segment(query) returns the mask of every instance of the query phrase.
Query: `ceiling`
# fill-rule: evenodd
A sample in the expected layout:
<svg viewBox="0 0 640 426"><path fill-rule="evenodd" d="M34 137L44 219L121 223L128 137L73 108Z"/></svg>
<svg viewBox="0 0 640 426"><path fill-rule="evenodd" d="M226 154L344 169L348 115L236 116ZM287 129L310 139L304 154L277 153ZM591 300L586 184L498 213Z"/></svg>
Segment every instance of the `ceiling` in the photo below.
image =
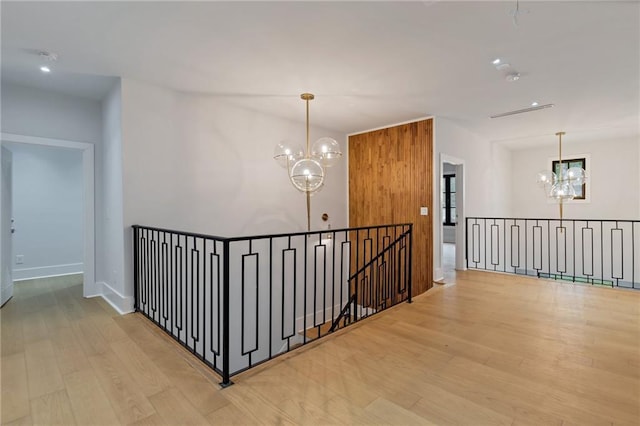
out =
<svg viewBox="0 0 640 426"><path fill-rule="evenodd" d="M215 95L242 106L287 118L305 120L299 94L309 90L317 95L310 109L312 124L350 133L432 115L446 117L481 136L517 149L543 143L556 143L554 132L565 129L567 142L631 137L640 138L640 3L607 1L511 2L414 1L408 2L19 2L2 1L2 80L93 98L104 96L115 76L141 80L177 90ZM554 108L496 119L488 116L530 106L533 101L556 104ZM40 73L38 50L48 50L60 55L50 75ZM499 56L522 75L517 82L507 82L491 61ZM512 14L518 5L517 26Z"/></svg>

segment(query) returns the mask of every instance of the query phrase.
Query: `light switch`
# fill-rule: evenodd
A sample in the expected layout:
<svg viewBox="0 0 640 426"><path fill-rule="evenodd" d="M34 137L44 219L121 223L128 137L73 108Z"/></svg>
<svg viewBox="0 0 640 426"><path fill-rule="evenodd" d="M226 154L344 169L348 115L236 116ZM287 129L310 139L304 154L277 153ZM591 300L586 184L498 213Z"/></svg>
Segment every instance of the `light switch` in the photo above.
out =
<svg viewBox="0 0 640 426"><path fill-rule="evenodd" d="M421 207L420 210L420 214L424 216L427 216L428 214L428 207Z"/></svg>

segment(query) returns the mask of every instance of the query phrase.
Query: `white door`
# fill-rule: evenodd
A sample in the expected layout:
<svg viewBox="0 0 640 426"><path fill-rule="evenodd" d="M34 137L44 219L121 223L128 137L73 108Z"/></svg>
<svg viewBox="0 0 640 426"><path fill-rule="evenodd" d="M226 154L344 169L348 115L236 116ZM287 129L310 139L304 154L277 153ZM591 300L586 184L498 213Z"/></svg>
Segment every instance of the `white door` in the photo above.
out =
<svg viewBox="0 0 640 426"><path fill-rule="evenodd" d="M12 153L6 148L2 146L0 155L1 161L1 174L0 197L1 201L0 206L0 237L1 241L0 248L0 306L4 305L13 295L12 262L12 168Z"/></svg>

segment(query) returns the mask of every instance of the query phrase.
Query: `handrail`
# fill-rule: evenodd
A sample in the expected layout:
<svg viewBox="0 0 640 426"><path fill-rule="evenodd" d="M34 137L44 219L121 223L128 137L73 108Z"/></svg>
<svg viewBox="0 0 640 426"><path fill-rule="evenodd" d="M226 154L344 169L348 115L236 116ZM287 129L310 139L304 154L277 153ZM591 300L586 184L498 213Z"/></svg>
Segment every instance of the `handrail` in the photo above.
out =
<svg viewBox="0 0 640 426"><path fill-rule="evenodd" d="M337 318L333 321L332 325L329 330L330 333L335 331L335 330L339 324L340 320L344 318L347 312L350 311L350 307L352 303L355 303L356 299L356 295L357 294L353 293L339 314Z"/></svg>
<svg viewBox="0 0 640 426"><path fill-rule="evenodd" d="M326 230L320 230L289 233L267 234L233 237L226 237L192 232L188 231L182 231L156 227L137 225L132 225L132 229L144 229L153 231L173 233L185 236L201 238L221 241L229 241L231 242L249 240L255 240L271 238L276 238L293 236L312 235L336 233L356 231L397 227L403 227L413 225L410 223L402 223L398 224L387 224L371 226L344 228L333 228Z"/></svg>
<svg viewBox="0 0 640 426"><path fill-rule="evenodd" d="M350 283L368 268L369 268L396 245L401 240L405 238L411 233L412 227L404 232L377 255L368 262L349 277L347 281ZM356 301L357 294L353 292L339 314L333 322L329 332L334 332L339 323L350 309L350 305Z"/></svg>
<svg viewBox="0 0 640 426"><path fill-rule="evenodd" d="M640 219L599 219L561 218L540 218L518 217L496 217L474 216L470 216L466 217L467 220L472 219L500 220L525 220L529 221L534 220L543 220L568 222L572 221L585 222L627 222L640 223Z"/></svg>
<svg viewBox="0 0 640 426"><path fill-rule="evenodd" d="M348 280L351 280L363 272L367 268L369 267L387 252L401 240L411 233L412 230L410 226L409 230L408 230L403 233L395 240L391 243L382 251L354 273L350 276Z"/></svg>

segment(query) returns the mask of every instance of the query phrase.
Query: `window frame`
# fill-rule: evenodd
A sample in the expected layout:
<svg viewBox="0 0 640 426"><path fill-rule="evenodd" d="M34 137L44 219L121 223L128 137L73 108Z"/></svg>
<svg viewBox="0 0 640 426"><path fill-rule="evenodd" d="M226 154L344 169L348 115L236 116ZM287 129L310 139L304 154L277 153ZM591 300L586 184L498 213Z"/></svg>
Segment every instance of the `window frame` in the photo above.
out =
<svg viewBox="0 0 640 426"><path fill-rule="evenodd" d="M451 206L451 194L456 194L457 191L451 191L451 181L456 179L456 174L443 174L443 180L444 182L442 194L444 195L444 202L442 206L445 212L444 216L442 219L442 224L445 226L456 226L456 222L452 220L452 209L457 207Z"/></svg>
<svg viewBox="0 0 640 426"><path fill-rule="evenodd" d="M571 163L580 163L580 167L587 172L587 156L576 156L573 158L563 159L562 161L563 167L566 163L568 169ZM573 200L580 201L587 201L587 184L586 179L581 186L581 195L574 197ZM551 170L559 176L560 166L560 160L552 160L551 166ZM574 185L574 189L578 187L578 185Z"/></svg>

